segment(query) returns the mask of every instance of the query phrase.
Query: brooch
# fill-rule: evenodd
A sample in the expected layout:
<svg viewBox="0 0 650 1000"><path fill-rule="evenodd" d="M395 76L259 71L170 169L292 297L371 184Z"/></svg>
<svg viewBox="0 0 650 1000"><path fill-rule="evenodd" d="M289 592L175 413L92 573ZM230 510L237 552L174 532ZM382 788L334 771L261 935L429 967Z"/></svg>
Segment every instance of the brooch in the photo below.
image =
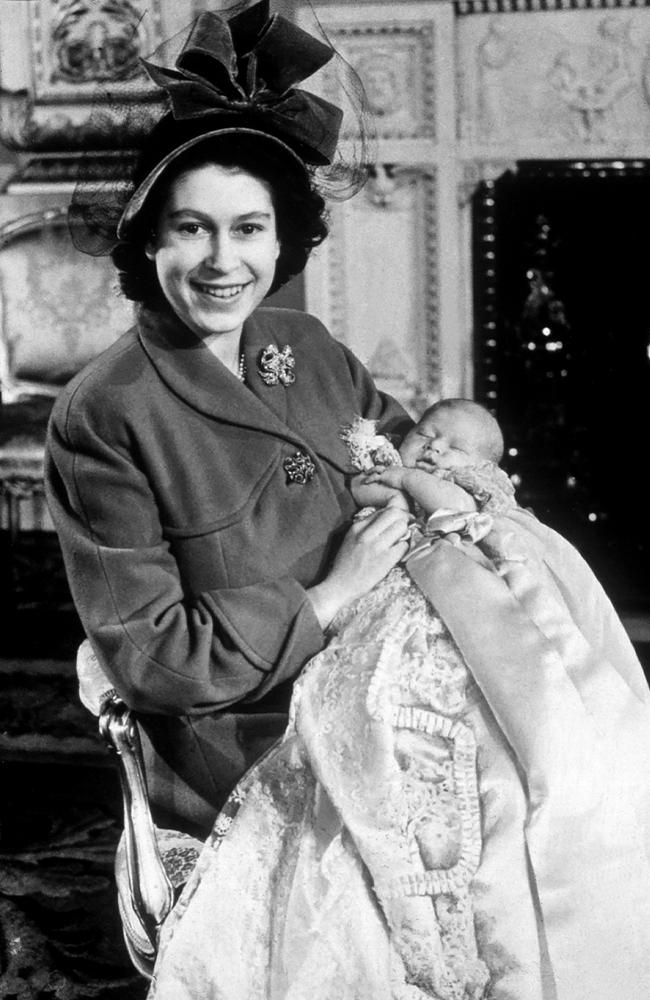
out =
<svg viewBox="0 0 650 1000"><path fill-rule="evenodd" d="M378 465L402 465L401 458L397 450L387 437L377 434L378 421L356 416L351 424L343 426L339 436L348 447L352 467L358 471L367 471Z"/></svg>
<svg viewBox="0 0 650 1000"><path fill-rule="evenodd" d="M294 455L284 459L283 463L283 467L287 475L288 482L292 482L303 485L311 481L315 473L315 466L309 455L297 450Z"/></svg>
<svg viewBox="0 0 650 1000"><path fill-rule="evenodd" d="M285 386L291 385L295 380L295 360L291 346L287 345L280 350L275 344L270 344L260 352L258 363L258 372L264 383L270 386L281 384Z"/></svg>

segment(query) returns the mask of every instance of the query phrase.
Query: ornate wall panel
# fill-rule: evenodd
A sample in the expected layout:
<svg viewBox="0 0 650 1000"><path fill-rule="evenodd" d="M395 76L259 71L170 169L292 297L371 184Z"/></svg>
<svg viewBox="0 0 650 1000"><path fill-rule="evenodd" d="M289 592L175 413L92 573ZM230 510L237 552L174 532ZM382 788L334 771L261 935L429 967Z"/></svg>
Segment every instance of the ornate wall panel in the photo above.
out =
<svg viewBox="0 0 650 1000"><path fill-rule="evenodd" d="M328 18L327 31L341 55L353 66L363 83L379 138L436 138L436 122L434 64L435 54L435 29L432 21L409 21L404 18L378 21L367 17L355 25ZM324 96L338 104L344 103L334 62L325 77Z"/></svg>
<svg viewBox="0 0 650 1000"><path fill-rule="evenodd" d="M157 104L159 94L138 62L140 56L150 56L163 41L173 38L190 24L196 10L193 0L164 3L159 0L92 0L91 4L73 0L33 0L26 2L0 0L0 132L3 140L16 149L50 151L96 148L123 148L131 132L136 140L145 134L155 119L141 113L125 118L125 108L118 103L123 99L152 97Z"/></svg>
<svg viewBox="0 0 650 1000"><path fill-rule="evenodd" d="M369 368L379 384L413 410L421 409L435 393L438 375L438 354L435 333L438 323L437 242L437 186L433 169L427 174L406 168L389 171L379 166L377 176L357 198L333 209L331 236L314 256L307 279L310 308L326 323L334 336L346 343Z"/></svg>
<svg viewBox="0 0 650 1000"><path fill-rule="evenodd" d="M512 158L623 158L646 157L650 138L650 9L620 9L559 10L518 13L478 14L458 20L460 88L460 133L463 151L471 155L506 155Z"/></svg>
<svg viewBox="0 0 650 1000"><path fill-rule="evenodd" d="M150 52L161 42L160 0L148 0L147 4L134 0L100 0L89 5L79 4L77 0L42 1L30 4L30 34L33 57L33 93L37 101L94 99L98 85L110 83L113 91L131 87L133 81L138 81L139 88L148 91L145 75L138 58Z"/></svg>
<svg viewBox="0 0 650 1000"><path fill-rule="evenodd" d="M333 234L309 266L306 280L307 306L331 325L333 334L347 343L367 363L376 380L415 412L441 393L441 359L447 350L441 339L442 329L454 330L454 296L446 292L446 273L441 270L440 239L456 239L454 219L440 193L454 190L455 163L452 153L455 137L453 59L453 11L450 3L359 4L353 7L323 6L318 12L327 33L338 52L356 70L363 84L376 131L376 164L367 188L351 202L333 208ZM336 102L341 101L340 74L334 62L322 95ZM354 136L355 118L346 120L346 134ZM298 19L309 25L310 11Z"/></svg>

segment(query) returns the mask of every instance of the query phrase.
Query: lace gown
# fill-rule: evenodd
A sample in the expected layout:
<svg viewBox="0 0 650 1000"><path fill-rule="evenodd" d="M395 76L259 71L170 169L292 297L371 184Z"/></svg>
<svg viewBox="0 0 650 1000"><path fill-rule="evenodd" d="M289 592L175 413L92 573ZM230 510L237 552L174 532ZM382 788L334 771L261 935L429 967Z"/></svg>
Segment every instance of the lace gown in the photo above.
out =
<svg viewBox="0 0 650 1000"><path fill-rule="evenodd" d="M496 514L479 544L462 540L463 530L416 545L410 561L337 617L329 645L307 666L296 686L286 738L245 777L220 817L187 887L164 929L151 997L157 1000L466 1000L646 1000L650 995L650 880L648 872L648 792L650 716L646 683L611 607L589 571L571 548L521 511Z"/></svg>

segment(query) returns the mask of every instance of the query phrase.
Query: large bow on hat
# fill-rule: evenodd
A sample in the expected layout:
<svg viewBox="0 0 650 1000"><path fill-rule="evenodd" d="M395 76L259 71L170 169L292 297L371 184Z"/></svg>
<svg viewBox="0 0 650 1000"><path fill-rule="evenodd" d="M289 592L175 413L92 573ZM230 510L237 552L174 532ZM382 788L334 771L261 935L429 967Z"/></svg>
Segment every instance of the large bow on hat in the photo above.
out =
<svg viewBox="0 0 650 1000"><path fill-rule="evenodd" d="M226 119L225 128L240 123L274 135L296 149L305 161L317 165L330 164L335 151L342 117L341 110L326 100L293 86L323 67L333 56L333 49L279 15L269 16L268 0L262 1L227 21L214 12L204 12L197 19L173 69L142 61L151 78L168 93L174 118L184 120L219 114Z"/></svg>

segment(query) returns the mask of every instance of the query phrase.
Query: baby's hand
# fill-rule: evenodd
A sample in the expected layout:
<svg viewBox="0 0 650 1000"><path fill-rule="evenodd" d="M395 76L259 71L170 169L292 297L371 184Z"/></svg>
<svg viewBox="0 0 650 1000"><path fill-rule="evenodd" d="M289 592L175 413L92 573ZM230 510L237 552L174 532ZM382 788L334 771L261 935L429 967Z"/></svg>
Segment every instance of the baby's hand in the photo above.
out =
<svg viewBox="0 0 650 1000"><path fill-rule="evenodd" d="M386 507L390 502L393 507L397 503L404 509L408 509L408 502L399 490L386 485L377 479L369 479L367 474L361 473L352 477L350 484L350 489L353 497L359 507Z"/></svg>
<svg viewBox="0 0 650 1000"><path fill-rule="evenodd" d="M378 466L367 473L364 480L366 484L380 484L397 489L402 489L406 469L401 466L392 465L385 467Z"/></svg>

